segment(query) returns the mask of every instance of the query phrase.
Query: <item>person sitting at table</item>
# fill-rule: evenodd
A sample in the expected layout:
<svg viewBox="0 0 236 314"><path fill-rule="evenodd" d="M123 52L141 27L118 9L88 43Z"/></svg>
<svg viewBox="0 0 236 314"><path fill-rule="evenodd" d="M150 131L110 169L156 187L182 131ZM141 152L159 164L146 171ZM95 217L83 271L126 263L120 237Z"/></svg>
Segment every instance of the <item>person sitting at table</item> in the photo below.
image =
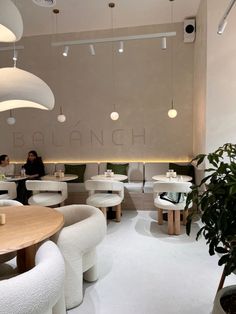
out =
<svg viewBox="0 0 236 314"><path fill-rule="evenodd" d="M2 155L0 155L0 174L2 174L6 176L13 176L14 174L14 165L12 164L10 164L10 160L8 155L4 154Z"/></svg>
<svg viewBox="0 0 236 314"><path fill-rule="evenodd" d="M22 169L25 169L25 173L27 177L27 181L29 179L40 179L40 177L45 175L45 171L43 162L41 157L39 157L36 151L32 150L33 151L29 151L26 163L22 166ZM29 204L28 203L28 198L32 195L32 191L28 191L26 188L25 184L25 180L21 180L23 181L19 181L17 188L17 200L25 205Z"/></svg>
<svg viewBox="0 0 236 314"><path fill-rule="evenodd" d="M21 167L25 169L26 176L27 174L28 179L37 179L45 175L45 171L43 162L41 157L39 157L36 151L33 150L28 153L28 157L26 163Z"/></svg>

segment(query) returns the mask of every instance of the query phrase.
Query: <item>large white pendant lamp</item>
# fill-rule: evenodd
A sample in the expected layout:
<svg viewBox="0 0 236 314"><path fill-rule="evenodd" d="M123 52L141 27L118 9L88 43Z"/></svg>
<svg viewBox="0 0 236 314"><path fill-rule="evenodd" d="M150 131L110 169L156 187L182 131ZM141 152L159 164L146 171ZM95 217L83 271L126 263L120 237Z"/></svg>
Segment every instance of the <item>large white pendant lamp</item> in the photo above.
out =
<svg viewBox="0 0 236 314"><path fill-rule="evenodd" d="M18 41L22 37L23 31L23 23L21 15L18 9L12 1L8 0L0 0L0 42L13 42Z"/></svg>
<svg viewBox="0 0 236 314"><path fill-rule="evenodd" d="M54 96L51 90L47 84L42 80L38 77L28 72L15 67L11 67L9 68L1 68L0 71L0 112L2 111L19 108L26 107L41 109L46 110L52 110L54 106L55 101Z"/></svg>

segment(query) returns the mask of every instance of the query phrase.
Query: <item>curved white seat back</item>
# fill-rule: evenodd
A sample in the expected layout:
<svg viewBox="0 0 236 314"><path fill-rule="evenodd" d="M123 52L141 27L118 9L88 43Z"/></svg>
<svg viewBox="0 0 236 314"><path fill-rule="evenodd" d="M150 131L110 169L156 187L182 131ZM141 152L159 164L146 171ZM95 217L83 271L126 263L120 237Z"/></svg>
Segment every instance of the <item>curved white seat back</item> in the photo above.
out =
<svg viewBox="0 0 236 314"><path fill-rule="evenodd" d="M23 206L23 204L15 200L7 199L0 199L0 207L9 206Z"/></svg>
<svg viewBox="0 0 236 314"><path fill-rule="evenodd" d="M28 199L29 204L35 204L47 206L52 206L61 203L66 200L68 196L68 192L67 183L65 182L45 181L41 180L27 180L26 182L26 186L27 190L31 190L35 194ZM42 197L37 197L37 193L40 194L42 193L45 192L45 195L42 194ZM55 192L56 199L53 199L53 193L51 193L51 192ZM60 197L58 193L58 191L61 195ZM50 192L50 194L47 194L47 192ZM51 203L50 200L50 199L47 198L51 198Z"/></svg>
<svg viewBox="0 0 236 314"><path fill-rule="evenodd" d="M85 182L85 186L86 190L90 191L90 192L94 193L97 191L114 191L119 192L119 194L123 201L124 195L124 184L121 182L117 181L93 180L88 180Z"/></svg>
<svg viewBox="0 0 236 314"><path fill-rule="evenodd" d="M189 182L156 182L155 184L154 182L153 189L154 193L171 192L188 193L192 190L190 188L192 184Z"/></svg>
<svg viewBox="0 0 236 314"><path fill-rule="evenodd" d="M0 313L23 314L47 314L52 313L53 306L58 302L63 305L63 287L65 272L64 260L57 246L51 241L47 241L42 244L36 253L35 262L36 266L31 270L9 279L0 281ZM65 308L60 308L60 313L66 313Z"/></svg>
<svg viewBox="0 0 236 314"><path fill-rule="evenodd" d="M38 191L63 191L67 190L67 183L65 182L47 181L39 180L27 180L26 182L26 186L27 190Z"/></svg>
<svg viewBox="0 0 236 314"><path fill-rule="evenodd" d="M0 191L7 191L7 196L4 196L4 199L15 199L17 197L16 184L15 182L0 182ZM1 194L0 196L1 198Z"/></svg>

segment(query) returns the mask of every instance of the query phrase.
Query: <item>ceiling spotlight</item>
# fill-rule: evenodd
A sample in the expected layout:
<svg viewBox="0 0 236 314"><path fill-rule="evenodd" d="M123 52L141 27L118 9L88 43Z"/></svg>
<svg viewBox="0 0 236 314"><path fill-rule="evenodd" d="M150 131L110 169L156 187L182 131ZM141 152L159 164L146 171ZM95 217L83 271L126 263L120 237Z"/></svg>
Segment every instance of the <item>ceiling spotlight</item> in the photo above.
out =
<svg viewBox="0 0 236 314"><path fill-rule="evenodd" d="M114 111L110 114L110 118L114 121L118 120L119 118L119 113L115 111Z"/></svg>
<svg viewBox="0 0 236 314"><path fill-rule="evenodd" d="M218 25L218 29L217 32L219 35L223 34L225 28L227 24L227 20L226 19L230 12L232 8L236 1L236 0L231 0L223 16Z"/></svg>
<svg viewBox="0 0 236 314"><path fill-rule="evenodd" d="M222 35L224 31L227 24L227 20L223 19L219 24L218 27L217 34L221 35L221 33Z"/></svg>
<svg viewBox="0 0 236 314"><path fill-rule="evenodd" d="M166 50L167 48L167 42L166 37L162 37L161 42L161 49Z"/></svg>
<svg viewBox="0 0 236 314"><path fill-rule="evenodd" d="M68 56L69 48L69 46L65 46L63 53L63 56L66 57Z"/></svg>
<svg viewBox="0 0 236 314"><path fill-rule="evenodd" d="M34 3L39 6L46 7L52 7L56 4L56 0L33 0Z"/></svg>
<svg viewBox="0 0 236 314"><path fill-rule="evenodd" d="M118 48L119 53L123 53L124 49L124 45L123 41L120 41L119 50Z"/></svg>
<svg viewBox="0 0 236 314"><path fill-rule="evenodd" d="M89 45L91 55L94 56L95 54L95 52L94 45L92 44Z"/></svg>

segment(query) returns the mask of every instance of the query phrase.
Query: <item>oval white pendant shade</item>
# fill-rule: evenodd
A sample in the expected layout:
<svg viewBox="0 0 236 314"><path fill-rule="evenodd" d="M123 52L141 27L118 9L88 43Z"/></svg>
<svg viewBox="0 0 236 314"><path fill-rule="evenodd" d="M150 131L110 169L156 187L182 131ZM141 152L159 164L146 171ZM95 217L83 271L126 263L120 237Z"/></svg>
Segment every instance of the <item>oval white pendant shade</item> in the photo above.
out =
<svg viewBox="0 0 236 314"><path fill-rule="evenodd" d="M18 9L12 1L8 0L0 0L0 42L14 42L20 40L23 34L23 23L21 15Z"/></svg>
<svg viewBox="0 0 236 314"><path fill-rule="evenodd" d="M14 67L9 68L0 68L0 112L2 111L19 108L26 107L41 109L46 110L52 110L54 106L55 101L54 96L51 90L47 84L42 80L38 77L28 72Z"/></svg>

